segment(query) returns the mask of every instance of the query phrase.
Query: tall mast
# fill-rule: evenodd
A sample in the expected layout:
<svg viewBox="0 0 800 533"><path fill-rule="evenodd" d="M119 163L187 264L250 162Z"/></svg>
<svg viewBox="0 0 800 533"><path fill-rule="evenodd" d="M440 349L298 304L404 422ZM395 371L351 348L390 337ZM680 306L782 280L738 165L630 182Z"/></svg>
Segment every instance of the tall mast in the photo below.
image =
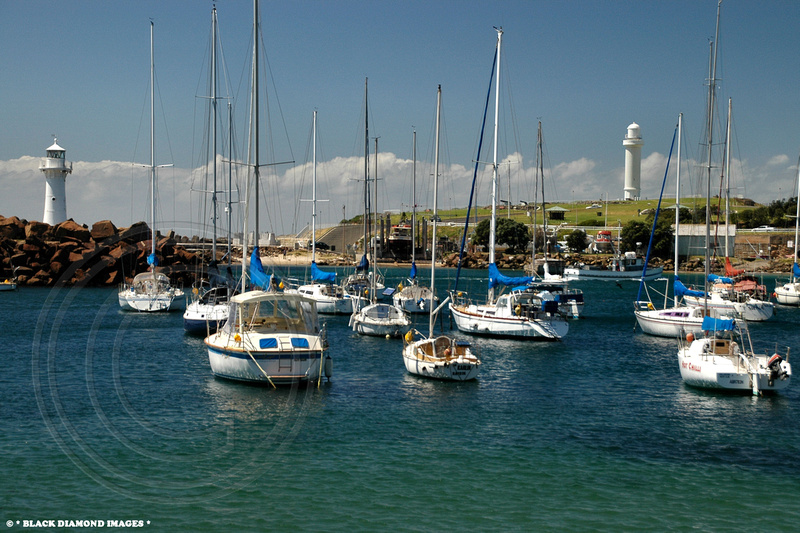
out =
<svg viewBox="0 0 800 533"><path fill-rule="evenodd" d="M682 113L679 113L678 124L678 135L677 166L676 189L675 214L674 264L674 274L676 278L678 276L679 258L678 241L679 235L680 213L680 188L681 166L681 147L682 125ZM677 300L675 304L677 307Z"/></svg>
<svg viewBox="0 0 800 533"><path fill-rule="evenodd" d="M217 60L216 56L217 18L216 8L212 8L212 29L211 72L211 94L212 116L212 156L213 164L212 217L213 237L212 244L212 260L216 261L217 255L217 91Z"/></svg>
<svg viewBox="0 0 800 533"><path fill-rule="evenodd" d="M730 219L729 215L730 211L730 182L731 134L732 104L732 99L729 96L727 121L726 140L726 146L725 150L726 154L726 159L724 167L725 179L725 222L726 226L725 233L725 253L726 257L730 257L729 248L729 240L728 236Z"/></svg>
<svg viewBox="0 0 800 533"><path fill-rule="evenodd" d="M363 222L364 238L364 255L367 255L369 244L369 201L368 197L369 193L368 182L368 157L369 151L368 118L368 78L365 78L365 128L364 177L364 218Z"/></svg>
<svg viewBox="0 0 800 533"><path fill-rule="evenodd" d="M710 230L710 210L711 182L712 166L713 126L716 80L716 72L717 50L718 44L721 0L719 0L718 5L716 24L715 39L710 45L711 54L710 63L709 91L708 106L708 132L707 155L707 184L706 207L706 244L704 260L705 266L704 276L705 274L704 285L707 288L710 271L710 257L709 252ZM707 305L708 291L704 290L704 306L707 311Z"/></svg>
<svg viewBox="0 0 800 533"><path fill-rule="evenodd" d="M547 263L549 244L547 234L547 221L545 209L546 209L544 180L543 165L543 142L541 125L541 121L538 122L537 143L537 158L539 163L539 167L538 169L541 182L542 198L543 230L544 239L543 246L543 259L546 266Z"/></svg>
<svg viewBox="0 0 800 533"><path fill-rule="evenodd" d="M258 0L254 0L253 42L253 74L252 89L254 132L254 181L255 209L255 246L259 247L259 193L260 171L259 145L260 145L258 124L259 120L259 97L258 74L259 55L258 52Z"/></svg>
<svg viewBox="0 0 800 533"><path fill-rule="evenodd" d="M414 129L412 137L412 155L413 159L412 172L412 236L412 248L411 253L413 266L415 262L416 234L416 209L417 205L416 196L416 132Z"/></svg>
<svg viewBox="0 0 800 533"><path fill-rule="evenodd" d="M500 81L500 63L501 45L503 32L502 28L495 28L497 35L496 66L495 107L494 134L493 159L493 167L491 201L491 207L492 211L490 224L489 247L489 264L495 263L495 251L496 213L497 182L498 166L497 162L498 152L498 133L499 127L498 123L499 109ZM488 302L493 302L494 298L494 287L488 288Z"/></svg>
<svg viewBox="0 0 800 533"><path fill-rule="evenodd" d="M435 149L434 174L433 201L432 224L432 248L431 271L431 279L430 283L431 293L431 302L429 316L429 338L433 338L434 325L435 321L435 267L436 261L437 239L438 205L438 180L440 121L441 97L441 85L439 85L437 91L437 103Z"/></svg>
<svg viewBox="0 0 800 533"><path fill-rule="evenodd" d="M152 270L155 275L156 261L155 263L156 241L155 216L156 208L156 172L155 157L154 153L155 149L155 136L154 117L155 113L154 98L154 78L155 74L154 67L154 24L151 20L150 29L150 62L151 66L150 71L150 113L151 117L150 132L150 145L151 191L151 255L154 260L152 266Z"/></svg>
<svg viewBox="0 0 800 533"><path fill-rule="evenodd" d="M229 128L228 129L229 142L228 161L228 170L229 178L228 182L227 211L227 249L228 265L231 266L231 255L232 241L231 237L232 227L232 163L233 156L232 151L233 136L232 119L232 105L229 100L228 105Z"/></svg>
<svg viewBox="0 0 800 533"><path fill-rule="evenodd" d="M377 186L378 174L378 137L375 137L375 157L374 188L374 208L375 212L374 221L374 234L372 250L372 269L373 273L371 283L371 289L372 301L374 304L377 300L375 293L377 281L377 248L378 226L378 214L377 210L378 200Z"/></svg>
<svg viewBox="0 0 800 533"><path fill-rule="evenodd" d="M312 170L312 262L315 262L316 237L316 231L315 233L317 212L316 205L316 152L316 127L317 111L314 109L313 116L312 135L313 139L312 156L313 161Z"/></svg>

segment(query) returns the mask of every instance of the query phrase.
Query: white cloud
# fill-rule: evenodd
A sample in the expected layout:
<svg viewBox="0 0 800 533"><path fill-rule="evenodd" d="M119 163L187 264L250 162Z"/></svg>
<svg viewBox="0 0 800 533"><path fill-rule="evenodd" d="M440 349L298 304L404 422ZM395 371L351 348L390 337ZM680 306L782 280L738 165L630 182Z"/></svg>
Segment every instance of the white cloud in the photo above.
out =
<svg viewBox="0 0 800 533"><path fill-rule="evenodd" d="M779 166L777 165L783 166L789 163L790 159L787 154L774 155L776 156L771 157L767 163L768 166Z"/></svg>
<svg viewBox="0 0 800 533"><path fill-rule="evenodd" d="M73 172L67 179L67 213L77 222L90 226L96 221L110 219L120 227L149 218L149 176L147 168L125 162L110 161L90 162L74 162ZM311 221L311 204L300 199L311 199L311 164L306 162L288 166L263 167L261 193L261 230L287 234L301 231ZM205 180L206 169L164 168L159 170L159 229L173 228L183 235L201 234L200 221L209 221L210 215L201 214L204 201L208 213L209 197L198 191L212 187ZM592 201L607 197L615 200L623 195L623 167L603 169L593 160L583 157L545 168L545 191L548 202ZM344 214L348 219L363 212L364 157L336 157L318 164L318 224L337 224ZM0 162L0 214L34 220L42 218L44 182L39 166L41 158L26 156ZM788 162L787 156L775 156L764 167L751 168L746 161L733 160L733 194L746 196L760 202L768 202L780 196L787 197L795 195L794 173L780 167ZM378 209L411 212L412 161L384 151L378 158ZM525 160L519 153L505 156L500 170L499 198L506 199L510 174L512 202L534 200L535 162ZM467 205L474 169L472 165L440 164L439 209L463 208ZM642 196L650 198L658 197L666 162L665 154L651 153L642 160ZM417 161L416 181L418 211L423 211L433 205L431 162ZM489 205L491 166L481 164L479 168L475 205ZM683 162L682 195L694 194L700 182L698 166L691 162ZM218 159L218 183L220 189L227 189L228 164ZM673 159L665 194L673 196L676 164ZM219 227L224 229L226 217L223 210L228 196L219 195ZM244 194L245 166L234 167L238 180L238 189ZM236 220L241 206L235 204L234 212ZM233 231L239 231L241 222L237 222Z"/></svg>

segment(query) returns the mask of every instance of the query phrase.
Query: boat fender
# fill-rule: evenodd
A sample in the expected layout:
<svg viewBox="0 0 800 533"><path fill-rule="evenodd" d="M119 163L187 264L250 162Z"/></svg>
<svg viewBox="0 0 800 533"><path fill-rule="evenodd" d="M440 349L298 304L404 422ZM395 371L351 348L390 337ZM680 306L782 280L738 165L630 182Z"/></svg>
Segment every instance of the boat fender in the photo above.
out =
<svg viewBox="0 0 800 533"><path fill-rule="evenodd" d="M650 302L648 302L647 306L648 310L652 310L651 311L655 309L652 303Z"/></svg>
<svg viewBox="0 0 800 533"><path fill-rule="evenodd" d="M521 314L521 306L522 305L518 304L517 305L515 308L515 314L518 316L522 315Z"/></svg>
<svg viewBox="0 0 800 533"><path fill-rule="evenodd" d="M449 347L444 350L444 355L445 357L449 357L451 354L452 353L450 348Z"/></svg>
<svg viewBox="0 0 800 533"><path fill-rule="evenodd" d="M729 354L732 355L738 355L739 353L739 347L737 343L732 341L729 345Z"/></svg>
<svg viewBox="0 0 800 533"><path fill-rule="evenodd" d="M234 335L234 340L236 343L240 343L241 341L241 337L238 333Z"/></svg>
<svg viewBox="0 0 800 533"><path fill-rule="evenodd" d="M405 334L404 338L405 342L409 344L413 342L414 337L413 332L414 331L410 330Z"/></svg>
<svg viewBox="0 0 800 533"><path fill-rule="evenodd" d="M332 359L330 355L325 356L324 367L324 371L326 378L330 379L332 375Z"/></svg>
<svg viewBox="0 0 800 533"><path fill-rule="evenodd" d="M694 334L691 332L690 332L686 335L686 339L688 343L692 343L694 340Z"/></svg>

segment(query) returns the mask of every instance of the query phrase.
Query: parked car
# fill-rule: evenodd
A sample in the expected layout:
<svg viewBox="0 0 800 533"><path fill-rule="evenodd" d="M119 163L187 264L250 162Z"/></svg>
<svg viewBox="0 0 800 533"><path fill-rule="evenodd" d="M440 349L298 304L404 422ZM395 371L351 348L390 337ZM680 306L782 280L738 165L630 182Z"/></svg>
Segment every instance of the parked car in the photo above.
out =
<svg viewBox="0 0 800 533"><path fill-rule="evenodd" d="M769 232L774 231L777 229L774 227L766 225L763 225L753 229L753 231L758 232Z"/></svg>

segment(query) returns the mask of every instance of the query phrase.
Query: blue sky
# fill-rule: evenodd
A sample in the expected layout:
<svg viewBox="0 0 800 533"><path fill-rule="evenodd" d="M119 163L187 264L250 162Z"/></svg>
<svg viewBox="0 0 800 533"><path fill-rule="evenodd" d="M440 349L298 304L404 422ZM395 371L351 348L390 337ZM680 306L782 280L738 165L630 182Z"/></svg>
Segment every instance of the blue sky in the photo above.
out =
<svg viewBox="0 0 800 533"><path fill-rule="evenodd" d="M261 129L272 143L264 162L294 160L296 164L273 167L265 178L262 227L283 234L301 229L310 219L309 207L298 199L311 197L307 157L312 110L319 110L319 197L331 200L319 205L320 221L330 223L359 213L362 204L358 179L363 168L363 94L365 76L369 78L370 137L379 136L379 209L410 210L411 128L418 130L418 202L430 207L430 171L436 86L442 84L444 124L440 208L465 206L496 36L493 26L504 27L500 158L514 162L500 170L510 175L512 201L531 198L537 119L543 122L548 200L567 202L622 197L624 154L621 141L630 122L639 123L643 137L642 196L657 196L678 112L684 113L686 159L699 159L705 117L708 44L714 33L716 1L336 1L263 2L261 6L262 34L270 68L269 122ZM1 215L41 220L44 183L37 166L54 133L76 167L67 182L68 215L85 224L108 218L123 226L146 217L146 173L129 163L149 161L148 119L149 21L154 19L158 86L157 162L175 165L159 174L160 217L176 226L199 223L201 211L196 168L203 163L202 132L212 1L3 1L0 42L5 53L0 58L0 159ZM744 2L731 0L723 4L718 77L720 109L733 98L733 192L762 201L793 195L800 134L797 89L800 85L800 3L793 1ZM239 144L245 145L251 52L252 2L223 0L216 2ZM488 204L488 176L483 175L479 187L479 203ZM688 176L683 191L700 187Z"/></svg>

